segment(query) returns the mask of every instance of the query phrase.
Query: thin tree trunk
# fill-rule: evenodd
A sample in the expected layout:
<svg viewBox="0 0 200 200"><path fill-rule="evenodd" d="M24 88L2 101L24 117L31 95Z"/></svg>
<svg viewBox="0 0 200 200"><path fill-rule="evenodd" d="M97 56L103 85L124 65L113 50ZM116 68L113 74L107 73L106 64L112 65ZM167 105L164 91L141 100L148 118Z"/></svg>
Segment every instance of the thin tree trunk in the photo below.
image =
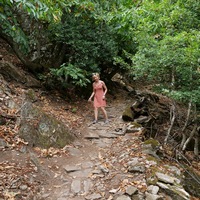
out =
<svg viewBox="0 0 200 200"><path fill-rule="evenodd" d="M183 133L184 132L188 124L189 119L191 111L191 107L192 105L191 100L188 104L188 108L186 120L183 128L182 129Z"/></svg>
<svg viewBox="0 0 200 200"><path fill-rule="evenodd" d="M174 124L176 114L175 113L175 105L173 104L171 108L170 115L171 115L170 120L170 126L168 130L167 134L164 140L164 144L166 144L170 135L172 128Z"/></svg>
<svg viewBox="0 0 200 200"><path fill-rule="evenodd" d="M175 87L175 70L176 70L175 66L172 67L172 72L171 83L173 90Z"/></svg>
<svg viewBox="0 0 200 200"><path fill-rule="evenodd" d="M198 133L197 131L194 138L195 142L194 147L194 152L195 156L198 156L199 154L199 138Z"/></svg>
<svg viewBox="0 0 200 200"><path fill-rule="evenodd" d="M186 148L188 144L194 136L197 130L197 123L195 123L195 124L192 131L191 131L190 135L184 144L182 150L184 151Z"/></svg>
<svg viewBox="0 0 200 200"><path fill-rule="evenodd" d="M187 127L190 115L191 111L191 107L192 105L191 100L188 104L188 108L186 120L183 128L182 129L182 139L180 147L180 149L182 149L185 142L187 138L185 131L185 130Z"/></svg>
<svg viewBox="0 0 200 200"><path fill-rule="evenodd" d="M197 127L197 132L196 132L194 140L195 140L194 151L195 156L198 156L199 154L199 140L200 130L200 126Z"/></svg>
<svg viewBox="0 0 200 200"><path fill-rule="evenodd" d="M183 152L185 150L188 144L194 136L196 134L198 125L197 124L197 117L196 108L196 104L194 104L194 119L195 123L189 137L188 138L185 142L182 148Z"/></svg>

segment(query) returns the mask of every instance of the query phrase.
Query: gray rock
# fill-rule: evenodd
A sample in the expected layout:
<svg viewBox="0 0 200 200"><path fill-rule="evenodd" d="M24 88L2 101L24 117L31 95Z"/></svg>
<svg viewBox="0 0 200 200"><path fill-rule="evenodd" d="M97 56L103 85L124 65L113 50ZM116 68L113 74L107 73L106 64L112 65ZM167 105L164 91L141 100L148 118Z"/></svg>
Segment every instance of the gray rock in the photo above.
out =
<svg viewBox="0 0 200 200"><path fill-rule="evenodd" d="M101 174L103 172L99 169L95 169L97 170L93 170L92 173L93 174Z"/></svg>
<svg viewBox="0 0 200 200"><path fill-rule="evenodd" d="M66 200L66 197L60 197L56 200Z"/></svg>
<svg viewBox="0 0 200 200"><path fill-rule="evenodd" d="M142 151L143 154L147 154L152 156L159 160L160 160L160 157L155 153L157 152L150 149L145 149L143 150Z"/></svg>
<svg viewBox="0 0 200 200"><path fill-rule="evenodd" d="M183 199L188 200L190 199L190 194L187 192L182 188L177 186L173 186L172 189L173 192L174 190L176 194L179 194L177 195L183 198Z"/></svg>
<svg viewBox="0 0 200 200"><path fill-rule="evenodd" d="M126 194L128 194L130 196L134 195L138 190L137 188L133 186L129 186L126 190Z"/></svg>
<svg viewBox="0 0 200 200"><path fill-rule="evenodd" d="M18 106L14 101L13 99L8 99L7 104L8 108L13 109L19 108L18 107Z"/></svg>
<svg viewBox="0 0 200 200"><path fill-rule="evenodd" d="M26 185L22 185L21 184L20 189L24 191L25 190L27 190L28 186Z"/></svg>
<svg viewBox="0 0 200 200"><path fill-rule="evenodd" d="M144 173L145 171L145 167L144 166L136 165L134 166L130 166L128 169L128 171L132 173L136 173L139 172L140 173Z"/></svg>
<svg viewBox="0 0 200 200"><path fill-rule="evenodd" d="M162 173L157 172L155 173L159 181L166 183L172 184L179 183L181 182L176 178L170 176Z"/></svg>
<svg viewBox="0 0 200 200"><path fill-rule="evenodd" d="M100 194L96 193L89 195L84 198L87 200L91 200L102 199L102 196Z"/></svg>
<svg viewBox="0 0 200 200"><path fill-rule="evenodd" d="M102 138L115 138L118 136L115 134L110 133L104 132L106 133L101 132L100 134L99 132L99 137Z"/></svg>
<svg viewBox="0 0 200 200"><path fill-rule="evenodd" d="M108 192L114 194L118 192L119 190L119 188L115 189L112 189Z"/></svg>
<svg viewBox="0 0 200 200"><path fill-rule="evenodd" d="M129 196L124 195L117 197L117 199L115 200L131 200L131 198Z"/></svg>
<svg viewBox="0 0 200 200"><path fill-rule="evenodd" d="M75 166L68 165L64 166L65 171L68 173L81 170L81 167L79 166Z"/></svg>
<svg viewBox="0 0 200 200"><path fill-rule="evenodd" d="M71 190L75 193L79 193L81 190L81 181L79 179L75 179L74 181L73 179L71 186Z"/></svg>
<svg viewBox="0 0 200 200"><path fill-rule="evenodd" d="M82 168L90 168L94 166L94 164L93 163L88 161L89 162L83 162L82 164Z"/></svg>
<svg viewBox="0 0 200 200"><path fill-rule="evenodd" d="M127 163L129 167L130 166L131 168L131 166L135 166L135 165L139 164L138 158L136 158L138 157L134 158Z"/></svg>
<svg viewBox="0 0 200 200"><path fill-rule="evenodd" d="M102 165L100 165L99 168L103 173L109 173L109 170L105 167Z"/></svg>
<svg viewBox="0 0 200 200"><path fill-rule="evenodd" d="M177 174L179 177L181 174L181 170L176 167L177 166L172 166L166 165L167 168L173 173Z"/></svg>
<svg viewBox="0 0 200 200"><path fill-rule="evenodd" d="M148 185L147 191L152 194L156 195L158 192L159 191L159 187L158 186L150 185L149 187Z"/></svg>
<svg viewBox="0 0 200 200"><path fill-rule="evenodd" d="M151 119L147 116L140 116L140 117L134 120L136 122L140 124L142 123L146 123Z"/></svg>
<svg viewBox="0 0 200 200"><path fill-rule="evenodd" d="M169 189L169 186L166 184L161 182L157 182L157 184L160 188L165 189Z"/></svg>
<svg viewBox="0 0 200 200"><path fill-rule="evenodd" d="M89 179L88 180L84 180L83 185L84 189L84 193L87 194L91 189L93 185L92 181Z"/></svg>
<svg viewBox="0 0 200 200"><path fill-rule="evenodd" d="M52 114L48 113L37 107L29 101L25 102L21 109L21 113L20 128L18 133L21 138L28 142L30 146L39 146L44 148L55 147L63 147L74 139L74 136L69 130L65 123L55 118ZM37 121L38 123L35 122Z"/></svg>
<svg viewBox="0 0 200 200"><path fill-rule="evenodd" d="M135 125L129 124L127 127L125 132L128 133L134 133L139 131L143 129L142 127L135 127Z"/></svg>
<svg viewBox="0 0 200 200"><path fill-rule="evenodd" d="M151 194L147 192L145 193L146 197L146 200L163 200L163 197L159 195Z"/></svg>
<svg viewBox="0 0 200 200"><path fill-rule="evenodd" d="M27 153L28 151L27 146L21 146L21 149L20 147L19 152L23 153Z"/></svg>
<svg viewBox="0 0 200 200"><path fill-rule="evenodd" d="M7 142L6 144L5 140L0 138L0 148L4 148L7 147Z"/></svg>
<svg viewBox="0 0 200 200"><path fill-rule="evenodd" d="M77 156L81 155L82 152L80 150L76 148L75 148L72 147L68 149L70 154L73 156Z"/></svg>
<svg viewBox="0 0 200 200"><path fill-rule="evenodd" d="M125 133L121 131L118 132L118 131L110 133L118 136L123 136Z"/></svg>
<svg viewBox="0 0 200 200"><path fill-rule="evenodd" d="M44 200L45 199L50 196L50 193L46 193L41 196Z"/></svg>
<svg viewBox="0 0 200 200"><path fill-rule="evenodd" d="M132 92L135 91L134 88L130 87L132 86L126 85L126 88L128 92Z"/></svg>
<svg viewBox="0 0 200 200"><path fill-rule="evenodd" d="M182 186L178 186L178 185L176 186L172 185L159 182L157 182L157 184L164 192L165 193L171 197L172 199L181 200L189 200L190 198L190 194L183 189Z"/></svg>
<svg viewBox="0 0 200 200"><path fill-rule="evenodd" d="M130 198L132 198L132 200L146 200L146 199L143 194L136 194L138 195L134 195Z"/></svg>
<svg viewBox="0 0 200 200"><path fill-rule="evenodd" d="M87 168L89 169L83 169L78 171L70 172L69 176L70 175L72 177L83 178L87 178L91 173L91 169Z"/></svg>
<svg viewBox="0 0 200 200"><path fill-rule="evenodd" d="M93 132L89 132L86 136L83 137L86 139L99 139L99 135L97 133Z"/></svg>

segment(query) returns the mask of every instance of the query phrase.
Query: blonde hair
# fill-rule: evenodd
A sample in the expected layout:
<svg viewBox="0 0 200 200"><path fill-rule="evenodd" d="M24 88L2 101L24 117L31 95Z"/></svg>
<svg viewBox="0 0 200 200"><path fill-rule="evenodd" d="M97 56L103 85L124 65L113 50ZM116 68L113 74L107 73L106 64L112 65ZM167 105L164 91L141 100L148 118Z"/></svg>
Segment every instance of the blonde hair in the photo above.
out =
<svg viewBox="0 0 200 200"><path fill-rule="evenodd" d="M100 77L99 73L92 73L92 78L95 76L97 76L99 79Z"/></svg>

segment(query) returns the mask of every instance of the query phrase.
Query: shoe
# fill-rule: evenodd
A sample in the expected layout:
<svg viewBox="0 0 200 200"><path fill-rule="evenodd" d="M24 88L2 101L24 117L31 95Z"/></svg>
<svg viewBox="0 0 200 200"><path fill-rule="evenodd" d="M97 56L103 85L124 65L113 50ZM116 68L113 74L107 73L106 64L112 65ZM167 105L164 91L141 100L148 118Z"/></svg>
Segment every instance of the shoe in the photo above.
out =
<svg viewBox="0 0 200 200"><path fill-rule="evenodd" d="M95 124L98 123L98 122L99 121L95 120L91 123Z"/></svg>
<svg viewBox="0 0 200 200"><path fill-rule="evenodd" d="M109 122L109 120L105 120L105 124L108 124Z"/></svg>

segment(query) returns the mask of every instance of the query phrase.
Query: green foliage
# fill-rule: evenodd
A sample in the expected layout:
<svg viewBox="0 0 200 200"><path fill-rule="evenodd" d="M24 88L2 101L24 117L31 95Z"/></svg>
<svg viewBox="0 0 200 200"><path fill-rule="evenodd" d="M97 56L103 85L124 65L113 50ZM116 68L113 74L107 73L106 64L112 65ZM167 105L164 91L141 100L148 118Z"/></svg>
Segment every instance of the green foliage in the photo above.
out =
<svg viewBox="0 0 200 200"><path fill-rule="evenodd" d="M90 82L90 80L86 78L86 71L81 69L77 67L72 65L73 64L68 64L68 65L64 63L64 64L61 65L59 69L51 69L51 73L57 77L63 77L63 83L66 82L67 79L70 78L72 83L75 85L80 86L82 87L88 85L86 84Z"/></svg>
<svg viewBox="0 0 200 200"><path fill-rule="evenodd" d="M113 37L112 29L99 18L93 13L91 13L91 9L94 9L92 4L84 5L84 13L80 5L73 5L73 9L66 11L62 18L61 22L53 24L49 27L50 36L51 40L57 42L65 44L67 48L67 52L65 59L65 63L70 63L88 71L100 71L99 66L104 62L112 62L112 58L117 52L117 44Z"/></svg>
<svg viewBox="0 0 200 200"><path fill-rule="evenodd" d="M199 71L200 63L200 36L199 32L200 26L200 0L153 0L149 1L115 0L108 1L104 0L100 1L92 0L26 0L2 0L0 3L0 34L10 37L15 43L19 45L21 50L25 53L33 52L39 48L39 59L48 55L50 66L58 60L51 72L65 82L69 82L79 86L86 86L89 81L86 77L92 72L100 72L109 68L114 71L121 70L130 70L130 73L136 77L144 77L154 80L160 84L160 91L174 98L184 101L191 101L197 103L200 96L199 92L200 84L200 75ZM52 49L43 55L40 48L44 38L47 45L46 50L50 45ZM50 62L53 57L55 62ZM26 25L22 22L28 22Z"/></svg>
<svg viewBox="0 0 200 200"><path fill-rule="evenodd" d="M16 1L10 0L3 0L0 4L0 12L1 10L0 17L0 29L5 36L6 34L6 37L10 37L16 44L18 44L22 52L26 53L30 50L29 45L29 41L28 37L29 37L25 31L25 28L22 27L22 23L24 22L25 18L26 17L30 19L32 19L31 18L36 20L40 19L42 20L46 14L48 10L48 8L45 4L38 0L26 1L28 0L20 0Z"/></svg>
<svg viewBox="0 0 200 200"><path fill-rule="evenodd" d="M132 55L131 59L132 61L132 73L139 77L144 76L149 79L154 80L158 83L160 83L161 92L166 94L176 99L187 102L191 101L197 104L200 97L199 87L200 89L199 57L200 47L199 43L200 39L199 28L200 21L198 9L194 8L192 1L186 1L186 5L183 1L172 1L166 0L164 1L155 1L150 3L146 1L143 4L136 12L141 16L137 18L137 40L138 46L137 53ZM196 5L200 6L200 2L195 1Z"/></svg>

